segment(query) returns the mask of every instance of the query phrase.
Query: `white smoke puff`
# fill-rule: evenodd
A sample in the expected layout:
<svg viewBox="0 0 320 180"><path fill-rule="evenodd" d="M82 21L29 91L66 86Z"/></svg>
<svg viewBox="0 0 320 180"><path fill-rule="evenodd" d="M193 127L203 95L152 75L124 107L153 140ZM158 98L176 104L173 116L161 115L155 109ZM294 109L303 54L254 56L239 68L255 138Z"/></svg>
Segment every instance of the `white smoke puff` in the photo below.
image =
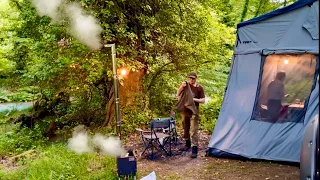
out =
<svg viewBox="0 0 320 180"><path fill-rule="evenodd" d="M87 132L86 127L86 126L80 124L80 125L77 126L73 128L73 130L72 135L75 136L80 133L86 133Z"/></svg>
<svg viewBox="0 0 320 180"><path fill-rule="evenodd" d="M40 16L49 16L52 20L53 22L57 22L60 18L58 11L59 6L63 3L64 0L31 0L34 5L35 6L37 11Z"/></svg>
<svg viewBox="0 0 320 180"><path fill-rule="evenodd" d="M89 140L87 132L77 132L79 133L74 133L72 137L68 141L68 149L77 153L77 154L81 154L86 152L90 152L89 153L93 151L91 147L89 145Z"/></svg>
<svg viewBox="0 0 320 180"><path fill-rule="evenodd" d="M93 16L85 14L80 5L81 4L75 3L68 3L64 9L70 21L70 26L69 28L70 34L74 36L78 41L87 46L91 49L95 50L100 48L101 47L100 40L100 36L102 29L95 18Z"/></svg>
<svg viewBox="0 0 320 180"><path fill-rule="evenodd" d="M112 137L105 138L105 137L99 134L98 134L93 137L93 142L101 151L103 155L114 156L122 156L126 154L126 151L122 148L121 143L121 141L116 139Z"/></svg>

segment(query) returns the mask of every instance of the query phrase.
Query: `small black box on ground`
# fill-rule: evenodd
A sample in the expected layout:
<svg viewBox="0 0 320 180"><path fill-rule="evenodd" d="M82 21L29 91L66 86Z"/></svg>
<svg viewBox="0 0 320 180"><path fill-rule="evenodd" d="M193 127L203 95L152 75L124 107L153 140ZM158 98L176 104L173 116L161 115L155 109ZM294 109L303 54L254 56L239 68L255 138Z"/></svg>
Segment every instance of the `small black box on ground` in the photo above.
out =
<svg viewBox="0 0 320 180"><path fill-rule="evenodd" d="M121 177L130 177L130 176L136 179L137 166L137 162L135 157L133 156L129 156L127 157L117 157L117 161L118 175L119 179Z"/></svg>

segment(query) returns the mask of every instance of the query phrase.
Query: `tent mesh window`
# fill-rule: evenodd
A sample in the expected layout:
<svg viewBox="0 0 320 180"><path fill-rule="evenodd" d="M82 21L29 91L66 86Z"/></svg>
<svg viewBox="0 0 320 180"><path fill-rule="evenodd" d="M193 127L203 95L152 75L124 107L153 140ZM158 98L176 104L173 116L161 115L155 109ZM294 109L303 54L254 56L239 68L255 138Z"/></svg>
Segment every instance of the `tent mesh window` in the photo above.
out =
<svg viewBox="0 0 320 180"><path fill-rule="evenodd" d="M302 123L307 107L308 100L312 90L316 67L316 56L312 54L301 54L297 55L287 54L274 54L266 57L264 63L257 95L258 99L256 101L252 119L255 120L273 123L278 123L293 122Z"/></svg>

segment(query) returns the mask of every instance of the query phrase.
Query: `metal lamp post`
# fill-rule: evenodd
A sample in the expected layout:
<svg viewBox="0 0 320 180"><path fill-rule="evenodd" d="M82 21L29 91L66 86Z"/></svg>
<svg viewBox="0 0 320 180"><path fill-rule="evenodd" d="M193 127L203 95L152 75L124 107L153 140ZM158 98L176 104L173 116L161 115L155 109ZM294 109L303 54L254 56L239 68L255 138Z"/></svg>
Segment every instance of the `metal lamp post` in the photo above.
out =
<svg viewBox="0 0 320 180"><path fill-rule="evenodd" d="M116 54L115 44L106 44L105 47L109 47L111 48L112 62L113 81L114 91L114 96L115 110L116 128L116 133L120 140L121 138L120 123L120 113L119 100L118 83L117 67Z"/></svg>

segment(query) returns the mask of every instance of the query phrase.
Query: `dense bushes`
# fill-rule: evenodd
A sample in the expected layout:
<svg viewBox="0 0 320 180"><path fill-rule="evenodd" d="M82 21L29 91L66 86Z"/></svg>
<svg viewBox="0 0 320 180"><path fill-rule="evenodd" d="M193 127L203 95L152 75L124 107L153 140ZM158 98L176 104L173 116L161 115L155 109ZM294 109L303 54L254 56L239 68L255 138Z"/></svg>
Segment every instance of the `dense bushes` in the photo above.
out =
<svg viewBox="0 0 320 180"><path fill-rule="evenodd" d="M43 136L43 133L44 129L41 129L39 125L36 125L33 129L25 128L27 127L22 128L21 129L19 125L14 125L13 128L8 131L4 132L1 132L0 137L0 156L6 156L18 154L30 149L33 149L44 144L47 140L48 139Z"/></svg>
<svg viewBox="0 0 320 180"><path fill-rule="evenodd" d="M18 89L14 89L11 91L4 89L5 88L0 89L0 103L5 102L26 102L34 100L38 98L40 94L38 92L38 88L36 87L30 86L26 86Z"/></svg>
<svg viewBox="0 0 320 180"><path fill-rule="evenodd" d="M213 130L219 115L220 110L222 102L223 96L217 95L211 98L210 99L207 104L201 106L201 110L200 108L201 114L201 127L202 129L207 131L211 134Z"/></svg>

